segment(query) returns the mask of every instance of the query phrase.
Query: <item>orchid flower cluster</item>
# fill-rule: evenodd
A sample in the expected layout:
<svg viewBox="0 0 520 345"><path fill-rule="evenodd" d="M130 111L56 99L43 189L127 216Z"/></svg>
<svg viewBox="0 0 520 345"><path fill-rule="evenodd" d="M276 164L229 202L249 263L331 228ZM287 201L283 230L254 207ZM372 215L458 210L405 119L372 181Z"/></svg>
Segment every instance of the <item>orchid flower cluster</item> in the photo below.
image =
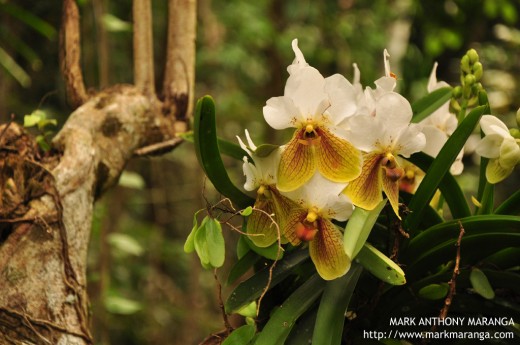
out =
<svg viewBox="0 0 520 345"><path fill-rule="evenodd" d="M338 74L325 78L318 70L307 63L296 39L291 43L296 58L288 68L289 75L283 96L270 98L263 109L264 120L275 130L294 128L294 135L285 145L266 148L254 144L246 130L246 143L238 137L239 144L249 155L243 158L243 169L246 180L244 187L247 191L256 191L255 211L250 215L247 224L247 232L256 247L267 247L278 241L296 246L303 243L308 245L311 258L320 276L327 281L343 276L349 269L352 259L345 253L343 233L332 221L347 221L356 206L370 211L387 198L395 214L399 219L399 188L412 192L415 186L406 183L414 178L415 167L402 159L421 151L435 157L457 126L457 117L449 112L449 101L420 123L412 123L411 103L396 91L396 76L391 72L388 52L384 51L385 75L375 81L375 88L363 88L360 82L360 71L355 63L353 83ZM490 158L488 181L495 183L506 177L520 160L519 140L512 137L503 123L494 116L483 116L481 124L485 136L477 147L477 153ZM448 84L437 81L435 64L428 85L429 93ZM463 171L462 150L450 170L452 174L459 174ZM272 214L279 227L272 226Z"/></svg>

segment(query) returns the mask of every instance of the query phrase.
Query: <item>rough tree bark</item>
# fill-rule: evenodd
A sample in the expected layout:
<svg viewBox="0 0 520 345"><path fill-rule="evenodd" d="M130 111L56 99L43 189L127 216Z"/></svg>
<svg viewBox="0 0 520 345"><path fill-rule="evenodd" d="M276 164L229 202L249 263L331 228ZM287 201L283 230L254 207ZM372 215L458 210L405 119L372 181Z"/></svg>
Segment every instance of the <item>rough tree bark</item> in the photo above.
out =
<svg viewBox="0 0 520 345"><path fill-rule="evenodd" d="M0 127L0 344L93 344L92 336L89 330L88 297L86 293L86 259L94 201L108 188L116 183L127 161L135 154L148 154L160 149L171 148L178 144L176 123L188 120L189 113L164 113L165 106L155 95L153 85L153 56L150 52L135 57L134 64L146 64L136 69L136 85L116 85L91 95L86 93L80 68L79 13L74 0L64 0L61 48L61 63L70 103L77 107L54 139L51 154L42 155L34 141L19 125L12 122ZM142 10L134 12L135 31L134 44L151 48L150 1L137 0L134 4ZM177 11L194 16L195 6L170 9L170 13ZM184 67L193 76L194 56L190 51L191 60L183 60ZM195 26L187 28L177 25L177 31L194 30L188 36L195 40ZM188 99L193 93L193 80L184 91ZM175 24L170 16L170 26Z"/></svg>

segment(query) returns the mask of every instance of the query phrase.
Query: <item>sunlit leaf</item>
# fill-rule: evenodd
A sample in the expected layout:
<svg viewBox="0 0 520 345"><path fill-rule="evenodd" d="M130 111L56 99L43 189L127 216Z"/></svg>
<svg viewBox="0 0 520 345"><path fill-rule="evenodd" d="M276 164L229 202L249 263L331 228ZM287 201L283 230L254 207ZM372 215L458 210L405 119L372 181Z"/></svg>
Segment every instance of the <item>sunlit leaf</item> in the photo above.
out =
<svg viewBox="0 0 520 345"><path fill-rule="evenodd" d="M104 302L105 307L107 311L114 314L125 315L130 315L134 314L142 309L142 305L138 302L125 298L118 296L107 296Z"/></svg>
<svg viewBox="0 0 520 345"><path fill-rule="evenodd" d="M374 247L368 243L365 243L364 247L360 251L356 259L363 267L379 279L391 285L402 285L406 283L405 274L401 268L393 261Z"/></svg>
<svg viewBox="0 0 520 345"><path fill-rule="evenodd" d="M142 176L139 174L135 172L124 170L119 178L118 185L124 187L138 190L142 190L145 188L146 184Z"/></svg>
<svg viewBox="0 0 520 345"><path fill-rule="evenodd" d="M124 21L117 17L109 13L105 13L102 17L102 22L104 27L106 31L111 32L131 32L132 30L132 24L129 22Z"/></svg>
<svg viewBox="0 0 520 345"><path fill-rule="evenodd" d="M120 233L112 233L108 235L108 242L115 248L125 253L130 255L139 256L144 253L144 249L138 241L134 238L126 234Z"/></svg>
<svg viewBox="0 0 520 345"><path fill-rule="evenodd" d="M206 232L206 241L208 250L208 254L209 264L214 267L217 268L222 266L224 262L225 258L225 244L221 226L220 222L214 218L208 220L205 228Z"/></svg>

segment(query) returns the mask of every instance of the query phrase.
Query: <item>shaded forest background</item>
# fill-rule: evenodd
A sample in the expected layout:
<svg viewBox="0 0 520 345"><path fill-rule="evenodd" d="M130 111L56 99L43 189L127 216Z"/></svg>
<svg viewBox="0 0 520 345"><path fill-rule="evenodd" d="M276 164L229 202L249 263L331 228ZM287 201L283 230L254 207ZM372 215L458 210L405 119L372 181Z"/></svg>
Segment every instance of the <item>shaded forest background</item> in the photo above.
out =
<svg viewBox="0 0 520 345"><path fill-rule="evenodd" d="M400 92L413 101L426 93L426 83L434 61L439 61L438 79L456 83L458 76L458 59L469 48L478 49L485 71L483 83L489 94L494 115L503 115L506 123L514 121L514 114L520 106L520 3L515 0L453 0L435 1L401 0L253 1L199 0L195 97L210 93L216 101L220 135L231 140L247 127L255 140L262 142L276 142L280 139L263 123L262 108L268 98L282 94L287 75L286 67L294 57L289 43L296 37L309 63L326 75L337 73L352 78L352 63L357 62L361 70L361 82L366 85L383 74L383 49L387 48L391 55L392 70L398 76ZM208 334L223 328L213 273L201 269L197 256L183 254L183 244L192 224L195 211L219 200L209 183L205 184L191 145L187 142L173 152L158 158L133 159L118 186L105 195L97 204L89 260L89 286L94 334L98 344L197 344ZM0 123L7 122L14 113L16 122L22 122L24 115L39 109L62 125L71 111L67 104L58 65L58 32L61 14L61 1L2 0L0 7ZM131 1L80 0L84 76L87 86L99 87L132 81ZM162 60L166 39L166 1L153 0L155 57ZM234 257L233 239L237 235L227 230L229 263ZM518 188L518 170L501 188ZM470 196L475 184L470 175L462 182ZM242 184L241 168L236 162L236 166L234 180ZM477 170L470 156L464 160L468 171ZM218 272L219 280L225 281L229 265ZM224 297L231 288L223 286ZM162 68L162 61L157 61L156 68ZM156 84L163 85L159 76ZM157 70L156 77L164 72Z"/></svg>

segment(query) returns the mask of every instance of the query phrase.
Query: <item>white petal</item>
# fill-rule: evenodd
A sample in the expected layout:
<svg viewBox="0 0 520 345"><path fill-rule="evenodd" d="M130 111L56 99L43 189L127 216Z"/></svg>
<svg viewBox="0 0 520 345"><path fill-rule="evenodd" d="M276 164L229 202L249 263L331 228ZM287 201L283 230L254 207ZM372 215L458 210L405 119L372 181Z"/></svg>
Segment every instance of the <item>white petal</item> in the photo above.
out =
<svg viewBox="0 0 520 345"><path fill-rule="evenodd" d="M382 122L372 116L364 115L357 115L348 119L348 124L350 128L348 135L349 141L358 149L365 152L371 152L380 144L381 138L381 134L384 130Z"/></svg>
<svg viewBox="0 0 520 345"><path fill-rule="evenodd" d="M464 149L462 149L459 153L455 161L450 168L450 173L455 176L458 175L459 175L463 172L464 166L463 162L462 161L464 154Z"/></svg>
<svg viewBox="0 0 520 345"><path fill-rule="evenodd" d="M387 76L377 79L374 83L377 87L378 91L384 93L393 91L396 85L396 79L392 77Z"/></svg>
<svg viewBox="0 0 520 345"><path fill-rule="evenodd" d="M436 73L438 65L438 64L439 63L435 62L430 75L427 87L428 92L430 93L435 90L440 88L443 87L449 86L446 82L442 81L438 82L437 80Z"/></svg>
<svg viewBox="0 0 520 345"><path fill-rule="evenodd" d="M486 135L495 134L499 134L504 137L509 135L509 131L506 125L495 116L491 115L483 115L480 121L480 125L483 131Z"/></svg>
<svg viewBox="0 0 520 345"><path fill-rule="evenodd" d="M295 58L293 62L287 69L290 75L296 72L301 68L309 66L305 59L303 54L299 48L298 45L298 39L293 39L292 44L292 48L295 54Z"/></svg>
<svg viewBox="0 0 520 345"><path fill-rule="evenodd" d="M396 143L398 148L396 153L401 155L407 159L411 154L421 151L425 147L426 141L425 135L421 131L420 125L415 124L410 124L408 127L401 131Z"/></svg>
<svg viewBox="0 0 520 345"><path fill-rule="evenodd" d="M325 79L325 88L330 100L330 108L328 108L328 113L330 114L331 122L336 125L338 124L346 118L351 116L357 111L356 96L354 87L346 78L338 74L336 74Z"/></svg>
<svg viewBox="0 0 520 345"><path fill-rule="evenodd" d="M328 97L325 91L325 79L319 72L319 71L312 67L306 67L299 70L288 78L285 88L284 96L289 97L293 100L294 105L300 110L300 114L306 118L309 117L314 118L314 115L322 115L316 113L321 110L323 103L328 101Z"/></svg>
<svg viewBox="0 0 520 345"><path fill-rule="evenodd" d="M264 118L271 127L275 129L283 129L291 127L294 127L297 121L302 119L299 111L296 107L291 99L282 95L281 97L274 97L269 99L263 109Z"/></svg>
<svg viewBox="0 0 520 345"><path fill-rule="evenodd" d="M354 207L351 201L347 196L343 194L337 195L330 195L327 201L326 208L321 212L331 218L340 221L345 221L351 216Z"/></svg>
<svg viewBox="0 0 520 345"><path fill-rule="evenodd" d="M356 85L360 84L360 71L357 64L355 63L353 63L354 75L353 80L353 84Z"/></svg>
<svg viewBox="0 0 520 345"><path fill-rule="evenodd" d="M477 154L483 157L490 158L495 158L499 157L500 153L500 147L505 138L497 134L490 134L481 139L477 145L475 150Z"/></svg>
<svg viewBox="0 0 520 345"><path fill-rule="evenodd" d="M244 163L243 164L243 168L244 176L246 177L246 181L244 185L244 189L248 191L252 191L258 188L259 187L258 180L258 171L254 165L248 162L246 157L243 158Z"/></svg>
<svg viewBox="0 0 520 345"><path fill-rule="evenodd" d="M394 92L390 92L382 96L376 103L376 116L384 120L386 126L395 130L398 130L409 123L413 114L410 103L405 98L399 94Z"/></svg>
<svg viewBox="0 0 520 345"><path fill-rule="evenodd" d="M257 147L256 146L253 142L251 138L247 129L245 131L247 142L248 140L248 144L252 151L256 151Z"/></svg>
<svg viewBox="0 0 520 345"><path fill-rule="evenodd" d="M423 127L422 131L425 136L426 142L425 146L422 151L432 157L436 157L446 142L449 137L442 131L438 128L430 125Z"/></svg>
<svg viewBox="0 0 520 345"><path fill-rule="evenodd" d="M386 77L390 77L391 75L390 64L389 59L390 55L386 49L384 49L384 59L385 75Z"/></svg>
<svg viewBox="0 0 520 345"><path fill-rule="evenodd" d="M249 149L243 142L239 136L236 136L238 140L240 147L250 155L248 156L252 156L252 152ZM247 131L246 132L247 134Z"/></svg>
<svg viewBox="0 0 520 345"><path fill-rule="evenodd" d="M262 157L254 156L255 165L258 171L259 178L262 184L269 185L276 184L277 180L276 178L279 164L281 156L281 149L279 148L274 150L266 157Z"/></svg>

